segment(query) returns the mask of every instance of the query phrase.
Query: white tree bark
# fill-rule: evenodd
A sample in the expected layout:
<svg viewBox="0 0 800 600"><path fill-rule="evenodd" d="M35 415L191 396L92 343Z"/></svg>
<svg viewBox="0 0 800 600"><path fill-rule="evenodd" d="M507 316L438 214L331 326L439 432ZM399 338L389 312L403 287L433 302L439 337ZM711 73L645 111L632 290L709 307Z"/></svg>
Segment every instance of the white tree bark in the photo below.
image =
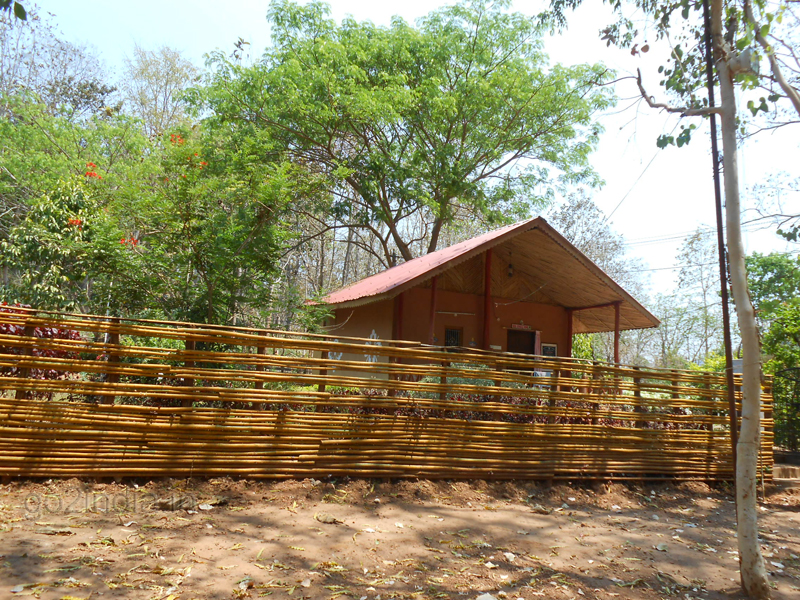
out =
<svg viewBox="0 0 800 600"><path fill-rule="evenodd" d="M767 574L758 539L757 516L757 466L760 432L761 368L760 346L754 310L748 288L740 220L740 208L736 130L736 105L733 80L728 61L732 58L724 44L722 17L723 13L722 0L711 0L711 28L720 87L724 184L726 208L727 242L732 287L742 342L743 364L743 394L741 423L737 448L736 491L741 584L749 597L760 600L771 597Z"/></svg>

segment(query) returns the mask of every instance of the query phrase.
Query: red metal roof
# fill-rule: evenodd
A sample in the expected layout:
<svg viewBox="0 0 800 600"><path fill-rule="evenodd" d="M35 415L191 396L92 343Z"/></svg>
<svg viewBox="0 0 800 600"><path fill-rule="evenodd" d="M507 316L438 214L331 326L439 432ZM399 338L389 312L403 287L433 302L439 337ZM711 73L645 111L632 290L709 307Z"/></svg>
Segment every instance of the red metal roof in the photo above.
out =
<svg viewBox="0 0 800 600"><path fill-rule="evenodd" d="M325 296L321 301L328 304L338 305L346 303L352 306L359 304L358 300L375 299L396 290L411 283L418 284L444 270L501 242L507 237L535 227L540 218L535 218L507 226L411 260L361 280L356 283Z"/></svg>

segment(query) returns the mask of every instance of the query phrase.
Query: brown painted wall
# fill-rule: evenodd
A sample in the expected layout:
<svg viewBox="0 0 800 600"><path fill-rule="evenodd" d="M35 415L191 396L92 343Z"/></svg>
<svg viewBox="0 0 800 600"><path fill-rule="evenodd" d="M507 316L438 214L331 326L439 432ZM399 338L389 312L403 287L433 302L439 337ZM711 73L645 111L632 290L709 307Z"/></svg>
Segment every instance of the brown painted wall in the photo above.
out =
<svg viewBox="0 0 800 600"><path fill-rule="evenodd" d="M509 300L495 299L501 306L492 305L493 313L493 326L491 332L491 344L502 346L502 350L506 351L507 330L514 324L530 325L532 330L541 330L541 343L546 344L558 344L558 356L567 356L568 331L567 316L567 311L562 307L550 305L519 302L508 304Z"/></svg>
<svg viewBox="0 0 800 600"><path fill-rule="evenodd" d="M502 351L507 351L507 331L515 324L530 325L531 329L542 331L541 340L543 344L558 344L558 356L566 356L568 337L566 309L557 306L525 302L515 302L505 299L493 298L491 310L490 344L500 347ZM434 330L435 344L444 345L445 328L462 328L464 346L483 347L483 315L484 299L482 295L469 294L440 290L437 294L437 301ZM349 321L340 329L331 331L332 335L360 337L370 337L373 331L381 339L392 339L395 300L385 300L353 309L341 309L336 311L336 324L344 323L349 317ZM402 339L428 343L431 289L418 287L404 292L402 322ZM364 360L363 356L351 356L349 360Z"/></svg>

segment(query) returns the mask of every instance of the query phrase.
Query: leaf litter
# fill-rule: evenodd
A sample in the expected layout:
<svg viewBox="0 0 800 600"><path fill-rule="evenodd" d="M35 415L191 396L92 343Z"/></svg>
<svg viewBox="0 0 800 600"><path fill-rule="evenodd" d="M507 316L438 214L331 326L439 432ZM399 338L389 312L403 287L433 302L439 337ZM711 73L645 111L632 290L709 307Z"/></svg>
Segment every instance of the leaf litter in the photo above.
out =
<svg viewBox="0 0 800 600"><path fill-rule="evenodd" d="M656 490L630 491L614 484L612 493L571 486L538 487L534 484L409 482L387 483L354 480L337 484L335 496L324 500L330 484L295 482L258 483L223 479L181 483L173 490L156 481L144 485L155 498L196 498L198 508L109 514L99 511L68 516L69 527L56 515L45 515L35 523L24 519L21 510L0 512L4 523L16 519L13 529L2 531L5 590L16 595L47 589L79 589L82 598L115 588L132 598L248 597L282 593L292 598L341 597L377 599L474 598L485 592L498 600L537 597L633 598L661 598L664 594L697 597L694 587L713 600L735 576L735 544L725 494L661 485ZM769 510L765 527L777 587L790 593L799 573L798 524L787 511ZM699 581L712 563L723 574L699 586L690 582ZM71 533L36 538L29 535L47 527ZM24 556L15 549L15 539L34 545ZM22 505L3 487L5 507ZM323 527L307 528L309 515ZM212 502L221 491L230 502ZM107 489L126 491L127 486L114 484ZM25 571L42 575L25 580ZM66 483L50 484L55 493ZM686 559L679 550L696 552ZM31 492L22 485L14 493ZM671 563L683 560L679 571Z"/></svg>

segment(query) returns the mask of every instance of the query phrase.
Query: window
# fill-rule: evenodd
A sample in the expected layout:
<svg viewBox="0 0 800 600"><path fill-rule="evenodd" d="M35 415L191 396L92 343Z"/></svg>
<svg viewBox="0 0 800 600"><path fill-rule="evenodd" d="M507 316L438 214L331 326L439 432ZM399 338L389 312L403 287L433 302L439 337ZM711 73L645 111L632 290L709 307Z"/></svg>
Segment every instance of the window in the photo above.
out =
<svg viewBox="0 0 800 600"><path fill-rule="evenodd" d="M558 357L557 351L558 352L557 344L542 344L542 355L549 357Z"/></svg>
<svg viewBox="0 0 800 600"><path fill-rule="evenodd" d="M463 328L445 328L445 346L447 347L451 346L456 347L463 346Z"/></svg>

